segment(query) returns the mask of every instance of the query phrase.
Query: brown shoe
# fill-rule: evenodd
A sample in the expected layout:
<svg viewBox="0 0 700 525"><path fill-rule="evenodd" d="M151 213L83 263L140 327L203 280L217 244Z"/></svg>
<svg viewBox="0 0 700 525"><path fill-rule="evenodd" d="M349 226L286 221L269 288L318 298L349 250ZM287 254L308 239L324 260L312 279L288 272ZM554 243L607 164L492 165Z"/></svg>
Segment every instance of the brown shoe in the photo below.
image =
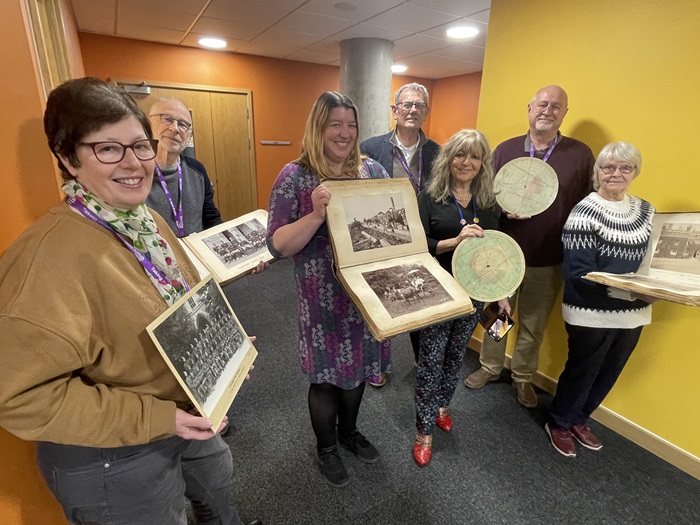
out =
<svg viewBox="0 0 700 525"><path fill-rule="evenodd" d="M530 382L513 382L514 385L517 391L517 398L520 404L524 407L529 409L537 407L538 402L538 398Z"/></svg>
<svg viewBox="0 0 700 525"><path fill-rule="evenodd" d="M576 457L576 447L571 433L569 430L556 428L550 428L549 424L547 423L544 428L550 439L551 443L555 450L564 456L569 457Z"/></svg>
<svg viewBox="0 0 700 525"><path fill-rule="evenodd" d="M383 387L386 384L387 380L387 374L383 372L381 372L379 377L379 381L378 382L374 382L368 381L369 384L374 387L379 388Z"/></svg>
<svg viewBox="0 0 700 525"><path fill-rule="evenodd" d="M585 424L580 425L574 425L569 428L569 430L575 439L583 446L591 450L597 451L603 448L602 444Z"/></svg>
<svg viewBox="0 0 700 525"><path fill-rule="evenodd" d="M500 377L500 374L492 374L487 370L482 367L477 370L468 376L464 381L465 386L471 389L478 389L483 387L489 382L497 381Z"/></svg>

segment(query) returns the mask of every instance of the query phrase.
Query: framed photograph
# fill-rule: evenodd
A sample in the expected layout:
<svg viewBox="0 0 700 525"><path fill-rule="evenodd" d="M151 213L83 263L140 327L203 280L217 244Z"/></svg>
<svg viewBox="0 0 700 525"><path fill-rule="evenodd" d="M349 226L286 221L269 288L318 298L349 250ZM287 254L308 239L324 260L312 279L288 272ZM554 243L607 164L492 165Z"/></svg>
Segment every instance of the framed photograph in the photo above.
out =
<svg viewBox="0 0 700 525"><path fill-rule="evenodd" d="M252 271L260 261L271 262L274 258L266 247L267 210L257 210L199 233L191 234L182 240L222 286Z"/></svg>
<svg viewBox="0 0 700 525"><path fill-rule="evenodd" d="M633 274L613 274L602 272L590 272L584 278L612 287L630 291L681 304L692 306L700 306L700 212L693 213L656 213L653 219L651 236L647 253L637 272Z"/></svg>
<svg viewBox="0 0 700 525"><path fill-rule="evenodd" d="M212 427L215 431L222 421L256 357L257 353L217 283L211 277L201 282L147 327L147 331L181 385L200 414L212 420Z"/></svg>
<svg viewBox="0 0 700 525"><path fill-rule="evenodd" d="M324 181L332 195L327 211L327 222L337 267L336 275L365 320L376 339L380 340L473 312L474 308L468 295L459 284L428 252L427 242L420 218L415 193L409 179L350 179Z"/></svg>

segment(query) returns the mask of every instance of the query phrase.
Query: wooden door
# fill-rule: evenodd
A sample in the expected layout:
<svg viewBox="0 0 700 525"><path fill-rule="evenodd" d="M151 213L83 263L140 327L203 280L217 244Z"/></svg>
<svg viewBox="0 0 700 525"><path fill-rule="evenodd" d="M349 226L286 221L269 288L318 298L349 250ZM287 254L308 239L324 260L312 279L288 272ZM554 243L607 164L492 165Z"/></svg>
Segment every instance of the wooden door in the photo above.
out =
<svg viewBox="0 0 700 525"><path fill-rule="evenodd" d="M191 112L193 121L193 137L195 156L206 168L215 192L215 202L225 222L257 209L257 193L253 146L253 130L251 114L251 92L244 90L218 90L214 88L148 82L151 89L150 95L144 97L133 96L139 105L146 113L155 101L161 98L176 98L184 103ZM139 84L139 82L116 81L120 84L127 85Z"/></svg>

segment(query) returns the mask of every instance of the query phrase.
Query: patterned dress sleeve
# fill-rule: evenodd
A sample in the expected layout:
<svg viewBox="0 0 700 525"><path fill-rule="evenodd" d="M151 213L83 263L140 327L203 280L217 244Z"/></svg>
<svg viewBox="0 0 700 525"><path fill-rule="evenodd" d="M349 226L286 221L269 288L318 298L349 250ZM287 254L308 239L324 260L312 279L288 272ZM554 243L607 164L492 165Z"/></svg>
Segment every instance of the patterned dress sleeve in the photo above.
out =
<svg viewBox="0 0 700 525"><path fill-rule="evenodd" d="M267 241L267 245L272 255L279 259L285 257L276 250L272 242L272 237L275 231L281 227L296 221L300 218L300 213L299 196L297 190L297 183L299 167L295 164L289 163L281 170L276 179L271 190L268 208Z"/></svg>

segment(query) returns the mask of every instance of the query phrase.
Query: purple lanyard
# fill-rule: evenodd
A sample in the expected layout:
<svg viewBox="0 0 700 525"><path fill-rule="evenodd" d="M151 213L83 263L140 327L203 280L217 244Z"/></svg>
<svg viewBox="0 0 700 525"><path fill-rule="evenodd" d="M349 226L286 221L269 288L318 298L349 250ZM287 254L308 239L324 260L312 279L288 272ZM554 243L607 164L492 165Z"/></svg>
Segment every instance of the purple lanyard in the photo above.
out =
<svg viewBox="0 0 700 525"><path fill-rule="evenodd" d="M460 225L466 225L466 220L463 215L462 209L457 200L453 194L453 199L458 210L460 218ZM473 208L473 223L478 225L479 221L477 215L477 207L474 196L472 196L471 201Z"/></svg>
<svg viewBox="0 0 700 525"><path fill-rule="evenodd" d="M542 159L546 164L554 148L558 141L558 136L555 138ZM534 157L535 155L535 149L531 139L530 152L530 157Z"/></svg>
<svg viewBox="0 0 700 525"><path fill-rule="evenodd" d="M420 186L422 175L422 148L419 148L418 153L418 167L417 184L411 171L403 155L398 146L394 145L393 151L394 155L398 158L400 163L407 174L412 183L416 186L416 192L420 192Z"/></svg>
<svg viewBox="0 0 700 525"><path fill-rule="evenodd" d="M181 163L178 161L177 170L178 180L179 202L178 210L175 209L174 201L173 200L164 177L160 169L156 164L155 168L155 172L157 175L171 209L172 214L178 231L178 237L184 237L184 223L182 189L183 184L182 179L182 172Z"/></svg>
<svg viewBox="0 0 700 525"><path fill-rule="evenodd" d="M82 203L76 200L74 197L69 196L65 198L69 205L80 213L85 217L102 226L111 232L120 239L125 246L133 253L139 262L148 273L157 281L172 284L162 271L155 266L150 260L146 258L144 254L139 251L130 244L123 235L115 231L109 226L107 222L90 210ZM182 283L186 291L189 291L190 289L186 282L183 275Z"/></svg>

